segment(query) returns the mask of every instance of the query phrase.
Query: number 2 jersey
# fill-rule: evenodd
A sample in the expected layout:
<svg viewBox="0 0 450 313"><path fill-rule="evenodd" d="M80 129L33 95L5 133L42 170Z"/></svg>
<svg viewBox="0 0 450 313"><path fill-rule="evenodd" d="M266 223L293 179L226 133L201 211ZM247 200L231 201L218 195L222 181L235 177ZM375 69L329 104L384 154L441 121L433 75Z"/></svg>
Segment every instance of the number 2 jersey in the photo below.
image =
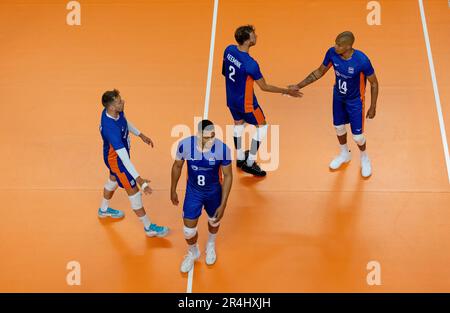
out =
<svg viewBox="0 0 450 313"><path fill-rule="evenodd" d="M258 64L247 52L239 51L236 45L230 45L224 50L222 73L225 77L226 83L226 87L227 105L233 110L244 113L253 112L258 106L258 102L254 92L254 81L261 79L263 77Z"/></svg>
<svg viewBox="0 0 450 313"><path fill-rule="evenodd" d="M323 61L323 65L327 67L331 64L335 70L336 82L335 80L334 90L335 94L342 96L348 99L360 98L364 98L367 76L373 75L374 70L368 57L362 52L355 49L352 56L347 60L343 59L340 55L336 53L334 47L332 47L327 52Z"/></svg>
<svg viewBox="0 0 450 313"><path fill-rule="evenodd" d="M188 179L187 181L188 187L192 187L194 191L206 192L215 191L222 186L220 184L221 180L221 166L228 166L231 162L231 150L221 141L215 138L211 149L208 151L201 152L197 144L198 140L198 136L192 136L181 140L177 148L176 159L186 161L188 169Z"/></svg>

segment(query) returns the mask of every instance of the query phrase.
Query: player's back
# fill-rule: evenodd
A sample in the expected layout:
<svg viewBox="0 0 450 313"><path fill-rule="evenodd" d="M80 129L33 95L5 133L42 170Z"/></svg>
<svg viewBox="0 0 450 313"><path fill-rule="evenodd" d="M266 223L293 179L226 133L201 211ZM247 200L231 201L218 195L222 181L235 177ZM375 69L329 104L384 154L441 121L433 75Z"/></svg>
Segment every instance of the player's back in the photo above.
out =
<svg viewBox="0 0 450 313"><path fill-rule="evenodd" d="M198 136L192 136L184 139L179 143L177 151L177 159L181 159L186 160L188 171L188 185L195 190L202 191L213 191L220 186L220 166L228 166L231 162L231 151L223 142L218 139L214 139L214 143L210 150L202 152L198 148Z"/></svg>
<svg viewBox="0 0 450 313"><path fill-rule="evenodd" d="M226 84L227 104L229 107L240 112L250 112L257 107L258 103L253 91L254 81L262 78L258 63L247 53L239 50L236 45L229 45L224 52L222 73L225 77Z"/></svg>

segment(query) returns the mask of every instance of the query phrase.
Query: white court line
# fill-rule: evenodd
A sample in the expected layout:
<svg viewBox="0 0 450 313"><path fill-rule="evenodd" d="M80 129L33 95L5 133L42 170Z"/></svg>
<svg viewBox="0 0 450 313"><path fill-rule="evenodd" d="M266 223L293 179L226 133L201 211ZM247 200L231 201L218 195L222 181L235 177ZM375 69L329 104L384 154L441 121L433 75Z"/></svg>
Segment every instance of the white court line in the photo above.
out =
<svg viewBox="0 0 450 313"><path fill-rule="evenodd" d="M212 73L214 54L215 39L216 31L217 17L218 7L218 0L214 0L214 10L213 15L211 35L210 48L209 60L207 80L205 99L204 110L204 116L203 114L204 120L208 118L210 98Z"/></svg>
<svg viewBox="0 0 450 313"><path fill-rule="evenodd" d="M210 48L209 59L208 70L206 90L205 99L204 109L204 113L203 118L206 119L208 118L210 98L212 73L214 54L215 39L217 22L218 4L219 0L214 0L214 7L212 24L211 35ZM192 293L193 276L194 272L195 264L191 271L189 271L188 276L187 289L186 293Z"/></svg>
<svg viewBox="0 0 450 313"><path fill-rule="evenodd" d="M419 4L420 11L423 30L426 45L429 64L433 87L436 105L438 116L442 141L446 163L449 183L450 183L450 158L446 133L444 121L442 111L440 98L438 88L436 77L434 64L431 49L425 15L424 8L422 0L418 0Z"/></svg>

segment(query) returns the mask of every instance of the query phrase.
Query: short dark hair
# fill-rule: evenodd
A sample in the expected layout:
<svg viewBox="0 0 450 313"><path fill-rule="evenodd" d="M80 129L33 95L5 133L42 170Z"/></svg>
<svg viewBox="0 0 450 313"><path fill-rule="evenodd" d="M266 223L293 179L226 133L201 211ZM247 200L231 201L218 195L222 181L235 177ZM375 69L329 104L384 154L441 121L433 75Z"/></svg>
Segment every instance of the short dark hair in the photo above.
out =
<svg viewBox="0 0 450 313"><path fill-rule="evenodd" d="M102 96L102 104L104 107L108 107L120 94L119 90L116 89L112 89L114 90L104 92L104 93Z"/></svg>
<svg viewBox="0 0 450 313"><path fill-rule="evenodd" d="M235 34L235 39L237 42L237 43L241 45L250 38L250 34L255 31L255 30L254 26L250 25L244 25L246 26L241 26L236 29Z"/></svg>
<svg viewBox="0 0 450 313"><path fill-rule="evenodd" d="M201 121L200 121L198 125L198 131L202 133L206 128L210 128L206 130L214 130L214 123L209 120L205 119Z"/></svg>
<svg viewBox="0 0 450 313"><path fill-rule="evenodd" d="M337 35L336 41L337 40L342 40L349 43L352 46L354 44L355 38L352 32L350 31L345 31Z"/></svg>

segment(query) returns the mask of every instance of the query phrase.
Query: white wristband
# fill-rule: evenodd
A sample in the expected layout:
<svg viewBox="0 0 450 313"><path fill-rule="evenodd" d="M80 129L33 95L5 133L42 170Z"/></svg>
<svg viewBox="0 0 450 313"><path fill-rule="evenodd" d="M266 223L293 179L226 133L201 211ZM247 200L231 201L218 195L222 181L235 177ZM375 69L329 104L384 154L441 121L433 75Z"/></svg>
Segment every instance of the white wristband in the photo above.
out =
<svg viewBox="0 0 450 313"><path fill-rule="evenodd" d="M148 184L149 183L145 182L141 185L141 189L144 190L147 186L148 188Z"/></svg>

